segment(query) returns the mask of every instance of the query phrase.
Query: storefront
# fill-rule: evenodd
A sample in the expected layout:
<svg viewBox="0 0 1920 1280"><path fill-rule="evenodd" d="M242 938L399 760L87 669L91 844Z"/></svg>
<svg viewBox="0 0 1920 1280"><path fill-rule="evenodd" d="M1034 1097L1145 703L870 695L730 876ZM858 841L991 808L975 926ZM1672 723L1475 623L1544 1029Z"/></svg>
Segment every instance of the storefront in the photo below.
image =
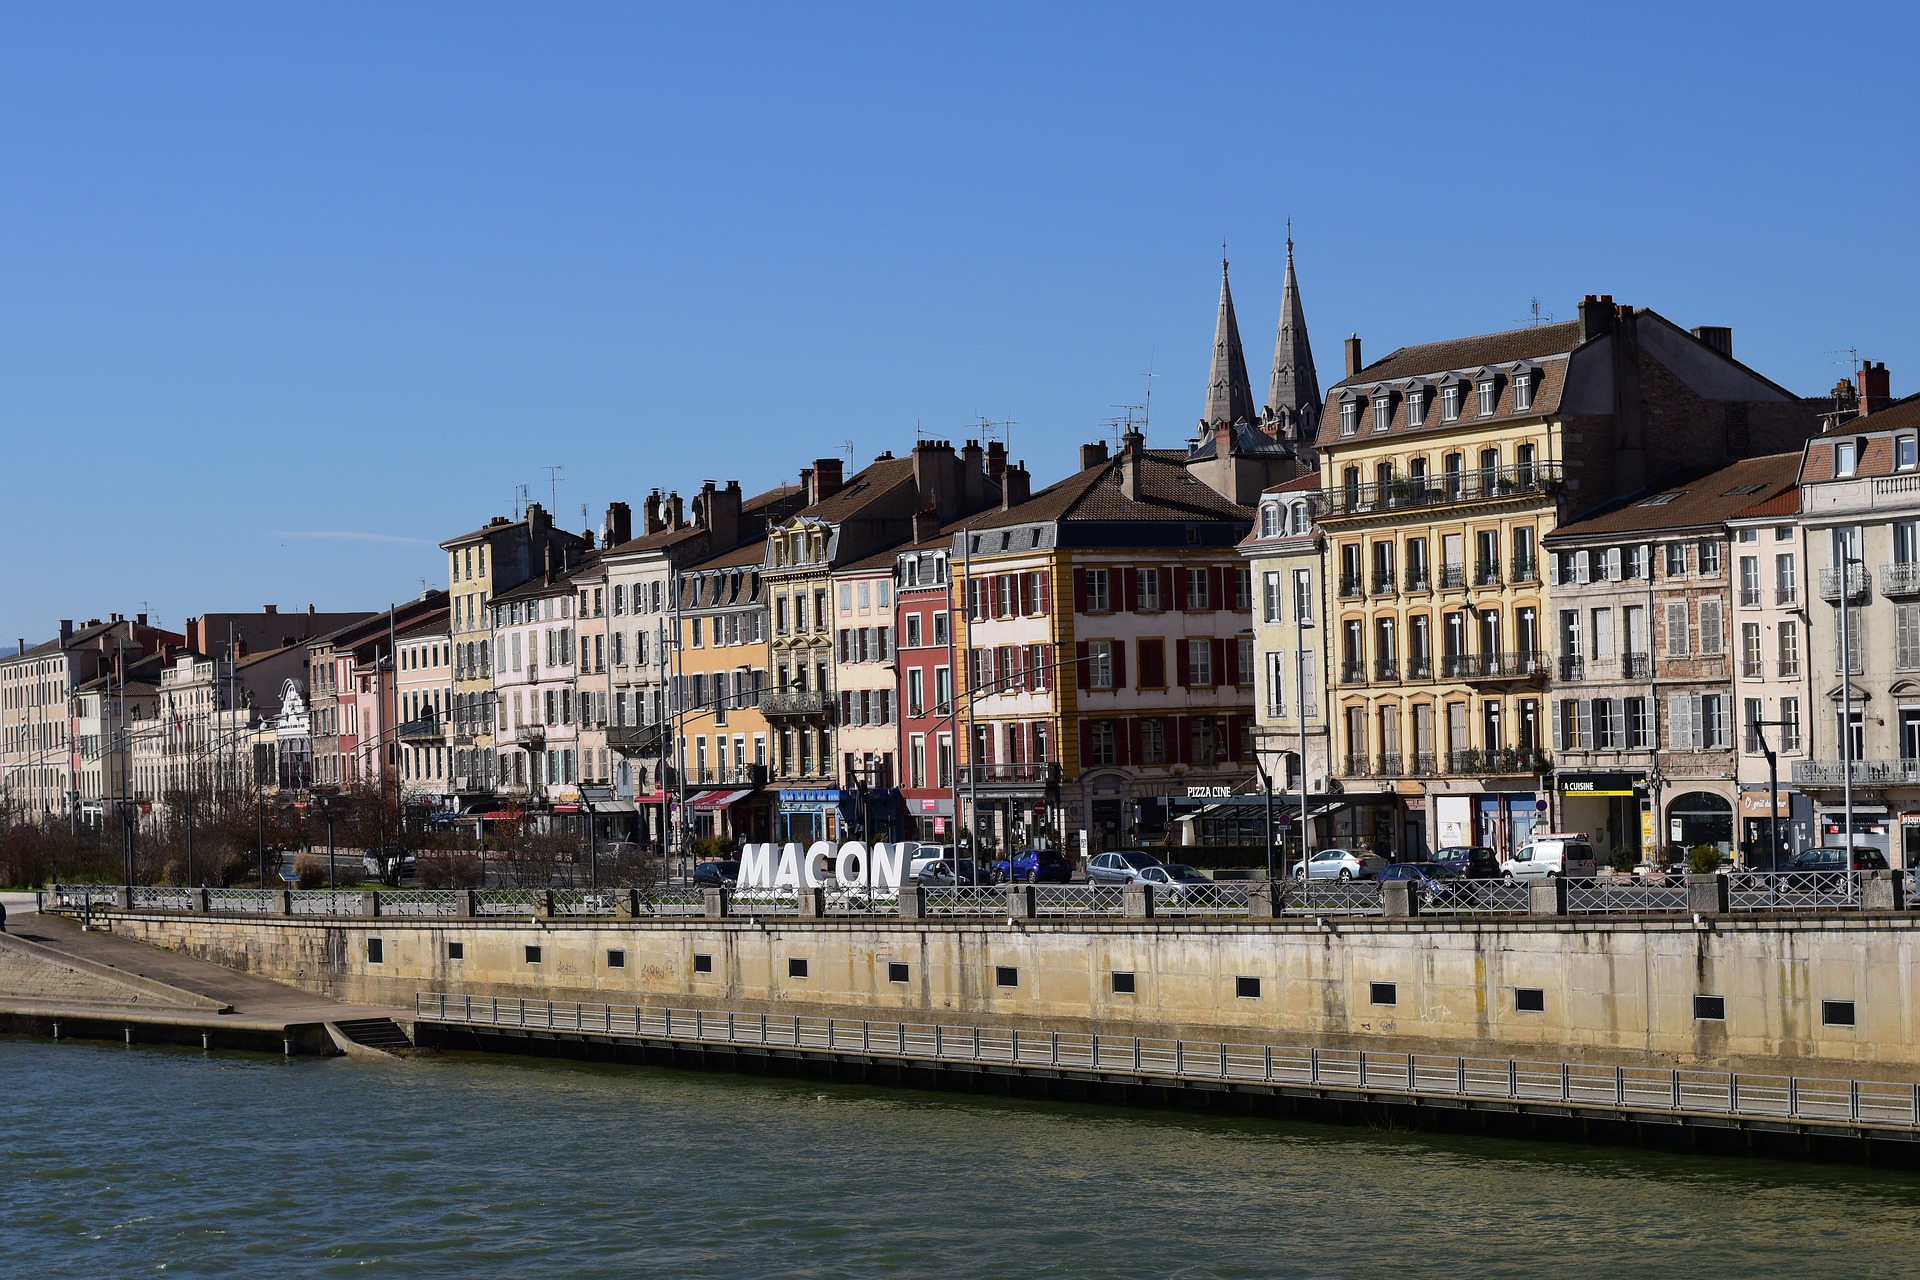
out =
<svg viewBox="0 0 1920 1280"><path fill-rule="evenodd" d="M1892 814L1883 801L1864 803L1856 801L1852 809L1852 844L1858 847L1875 849L1889 857L1890 865L1895 855ZM1846 834L1846 814L1843 805L1821 806L1817 816L1818 845L1825 847L1841 847L1850 843Z"/></svg>
<svg viewBox="0 0 1920 1280"><path fill-rule="evenodd" d="M950 793L932 796L907 792L904 799L906 832L910 837L926 843L951 844L954 840L954 804Z"/></svg>
<svg viewBox="0 0 1920 1280"><path fill-rule="evenodd" d="M853 793L836 788L819 789L789 789L780 791L777 815L778 841L804 844L817 840L837 841L844 838L850 824Z"/></svg>
<svg viewBox="0 0 1920 1280"><path fill-rule="evenodd" d="M1612 772L1566 772L1555 776L1561 807L1558 830L1584 832L1601 860L1609 863L1624 853L1637 863L1647 857L1644 813L1650 810L1650 786L1644 771L1620 771Z"/></svg>
<svg viewBox="0 0 1920 1280"><path fill-rule="evenodd" d="M1488 791L1473 793L1431 793L1426 799L1433 816L1434 847L1479 846L1492 849L1503 858L1549 823L1545 798L1532 791L1503 792Z"/></svg>
<svg viewBox="0 0 1920 1280"><path fill-rule="evenodd" d="M1714 792L1687 791L1676 794L1668 801L1666 811L1668 844L1688 851L1704 846L1716 848L1723 854L1730 854L1734 846L1733 806L1727 798Z"/></svg>
<svg viewBox="0 0 1920 1280"><path fill-rule="evenodd" d="M1737 858L1742 866L1765 870L1782 864L1796 853L1814 845L1813 807L1809 796L1783 789L1772 793L1772 804L1765 786L1751 786L1739 792L1736 801L1740 840ZM1778 847L1770 852L1777 831Z"/></svg>

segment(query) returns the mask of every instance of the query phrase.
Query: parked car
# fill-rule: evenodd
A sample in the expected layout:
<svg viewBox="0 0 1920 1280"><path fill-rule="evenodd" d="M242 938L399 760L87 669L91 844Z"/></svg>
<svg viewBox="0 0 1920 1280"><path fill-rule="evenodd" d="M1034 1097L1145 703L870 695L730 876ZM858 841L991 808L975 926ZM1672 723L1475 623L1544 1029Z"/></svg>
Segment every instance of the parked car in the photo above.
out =
<svg viewBox="0 0 1920 1280"><path fill-rule="evenodd" d="M916 882L924 886L973 885L989 885L999 882L990 869L979 867L972 859L963 859L956 862L943 859L930 864L919 873Z"/></svg>
<svg viewBox="0 0 1920 1280"><path fill-rule="evenodd" d="M703 861L695 866L692 879L694 885L701 887L730 888L735 886L741 864L736 860Z"/></svg>
<svg viewBox="0 0 1920 1280"><path fill-rule="evenodd" d="M1155 897L1176 900L1193 894L1197 887L1211 887L1215 882L1188 865L1182 864L1167 864L1148 867L1139 872L1139 881L1154 886Z"/></svg>
<svg viewBox="0 0 1920 1280"><path fill-rule="evenodd" d="M1015 856L1010 864L1004 859L993 864L994 873L1003 881L1011 880L1017 883L1068 883L1072 877L1072 862L1057 851L1029 849Z"/></svg>
<svg viewBox="0 0 1920 1280"><path fill-rule="evenodd" d="M1499 879L1501 874L1498 856L1493 848L1485 846L1465 846L1457 845L1438 848L1426 862L1452 868L1457 874L1469 879Z"/></svg>
<svg viewBox="0 0 1920 1280"><path fill-rule="evenodd" d="M934 863L940 861L951 861L955 855L953 847L944 845L921 843L912 848L907 858L906 875L908 883L918 882L921 872Z"/></svg>
<svg viewBox="0 0 1920 1280"><path fill-rule="evenodd" d="M1885 856L1874 848L1855 845L1850 853L1846 846L1824 846L1806 850L1794 855L1777 870L1784 875L1812 875L1813 890L1819 893L1844 893L1847 887L1842 871L1847 867L1856 872L1886 870L1890 867ZM1786 889L1790 884L1807 885L1807 879L1782 881L1781 888Z"/></svg>
<svg viewBox="0 0 1920 1280"><path fill-rule="evenodd" d="M1297 880L1337 879L1343 881L1375 878L1383 868L1389 865L1385 859L1369 852L1337 848L1328 848L1315 853L1309 864L1310 870L1296 861L1291 874Z"/></svg>
<svg viewBox="0 0 1920 1280"><path fill-rule="evenodd" d="M1142 882L1142 874L1148 868L1162 865L1157 858L1142 850L1114 850L1095 855L1088 861L1087 878L1090 884L1122 884Z"/></svg>
<svg viewBox="0 0 1920 1280"><path fill-rule="evenodd" d="M1382 882L1401 880L1408 881L1422 905L1438 905L1448 903L1465 896L1467 876L1454 864L1433 861L1396 863L1381 869L1376 878Z"/></svg>
<svg viewBox="0 0 1920 1280"><path fill-rule="evenodd" d="M1547 833L1527 840L1502 863L1502 874L1509 879L1539 879L1557 877L1590 879L1595 877L1598 863L1593 848L1582 833Z"/></svg>

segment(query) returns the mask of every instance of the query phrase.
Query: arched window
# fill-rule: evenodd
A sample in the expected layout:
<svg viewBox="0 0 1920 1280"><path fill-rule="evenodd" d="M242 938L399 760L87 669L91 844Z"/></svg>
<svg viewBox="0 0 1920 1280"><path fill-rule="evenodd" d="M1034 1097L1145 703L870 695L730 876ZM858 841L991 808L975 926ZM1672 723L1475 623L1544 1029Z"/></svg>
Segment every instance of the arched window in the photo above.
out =
<svg viewBox="0 0 1920 1280"><path fill-rule="evenodd" d="M1261 537L1268 537L1276 536L1280 531L1280 515L1278 505L1269 503L1263 506L1261 516Z"/></svg>

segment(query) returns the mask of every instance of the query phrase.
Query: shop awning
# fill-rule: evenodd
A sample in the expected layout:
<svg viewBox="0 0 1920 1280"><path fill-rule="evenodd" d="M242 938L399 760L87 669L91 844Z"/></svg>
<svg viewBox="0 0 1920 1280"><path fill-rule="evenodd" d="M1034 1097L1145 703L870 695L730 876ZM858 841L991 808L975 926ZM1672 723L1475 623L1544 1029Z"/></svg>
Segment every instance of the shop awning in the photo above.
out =
<svg viewBox="0 0 1920 1280"><path fill-rule="evenodd" d="M633 801L614 800L593 805L593 811L597 814L632 813L637 811L637 804Z"/></svg>
<svg viewBox="0 0 1920 1280"><path fill-rule="evenodd" d="M652 806L665 804L669 798L664 790L660 790L650 793L637 795L632 803L637 806L641 805Z"/></svg>
<svg viewBox="0 0 1920 1280"><path fill-rule="evenodd" d="M691 799L691 804L696 810L711 811L726 809L751 793L751 788L734 790L716 790L701 792Z"/></svg>

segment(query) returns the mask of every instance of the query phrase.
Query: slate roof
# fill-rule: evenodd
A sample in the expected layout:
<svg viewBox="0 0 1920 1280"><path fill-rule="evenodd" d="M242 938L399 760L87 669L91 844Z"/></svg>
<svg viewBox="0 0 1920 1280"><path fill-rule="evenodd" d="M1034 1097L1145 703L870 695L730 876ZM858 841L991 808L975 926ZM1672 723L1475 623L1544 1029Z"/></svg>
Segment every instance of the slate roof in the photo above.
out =
<svg viewBox="0 0 1920 1280"><path fill-rule="evenodd" d="M1876 431L1920 427L1920 392L1896 401L1886 407L1863 417L1856 418L1841 424L1826 434L1834 435L1857 434Z"/></svg>
<svg viewBox="0 0 1920 1280"><path fill-rule="evenodd" d="M1801 454L1797 451L1744 459L1724 468L1650 494L1637 496L1591 517L1564 525L1542 540L1549 543L1580 540L1591 537L1711 527L1792 490L1796 492Z"/></svg>
<svg viewBox="0 0 1920 1280"><path fill-rule="evenodd" d="M549 582L544 573L537 574L527 582L494 596L487 602L488 606L545 597L572 590L569 584L599 568L601 552L593 551L586 554L580 562L561 572L557 565L553 579Z"/></svg>

